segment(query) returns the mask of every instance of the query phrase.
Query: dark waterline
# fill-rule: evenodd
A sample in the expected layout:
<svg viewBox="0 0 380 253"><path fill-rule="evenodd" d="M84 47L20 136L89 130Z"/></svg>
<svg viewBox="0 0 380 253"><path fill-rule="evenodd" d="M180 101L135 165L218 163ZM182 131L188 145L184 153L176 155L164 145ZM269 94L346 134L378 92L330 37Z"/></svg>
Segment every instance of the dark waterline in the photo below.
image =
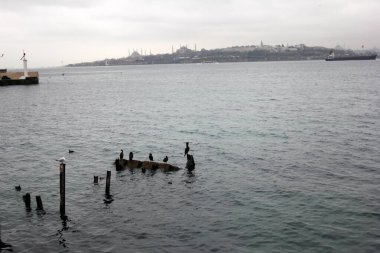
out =
<svg viewBox="0 0 380 253"><path fill-rule="evenodd" d="M10 244L15 252L278 252L376 252L380 247L380 172L380 108L379 61L361 62L335 62L314 61L223 64L135 66L40 69L40 85L0 87L0 172L1 203L0 208L1 240ZM138 170L116 172L112 163L123 148L126 155L132 150L136 159L147 160L150 152L159 162L167 155L171 164L184 168L187 160L183 157L186 140L190 143L197 167L192 175L183 170L171 173L142 173ZM66 210L69 220L63 223L59 216L59 164L54 160L66 156ZM46 214L36 213L34 200L31 213L25 211L22 195L27 192L42 197ZM93 185L93 175L105 176L107 169L112 171L111 187L112 203L104 203L105 180L100 180L99 185ZM14 187L20 184L23 189L18 193ZM69 155L68 149L76 150Z"/></svg>

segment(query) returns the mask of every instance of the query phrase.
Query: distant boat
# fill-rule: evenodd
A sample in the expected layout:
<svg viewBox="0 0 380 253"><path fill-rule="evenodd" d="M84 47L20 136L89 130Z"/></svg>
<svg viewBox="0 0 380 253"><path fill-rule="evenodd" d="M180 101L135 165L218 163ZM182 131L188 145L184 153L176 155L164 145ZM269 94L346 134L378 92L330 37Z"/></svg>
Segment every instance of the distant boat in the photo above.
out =
<svg viewBox="0 0 380 253"><path fill-rule="evenodd" d="M332 49L329 54L328 57L324 60L329 61L339 61L356 60L375 60L377 56L377 54L363 55L358 55L340 56L335 56L335 55Z"/></svg>

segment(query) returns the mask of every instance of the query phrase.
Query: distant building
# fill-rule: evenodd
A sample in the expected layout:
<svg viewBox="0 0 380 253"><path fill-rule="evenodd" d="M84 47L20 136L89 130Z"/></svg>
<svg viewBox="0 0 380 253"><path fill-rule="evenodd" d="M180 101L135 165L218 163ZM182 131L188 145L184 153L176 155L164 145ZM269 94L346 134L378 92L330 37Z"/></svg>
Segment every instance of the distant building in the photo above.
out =
<svg viewBox="0 0 380 253"><path fill-rule="evenodd" d="M186 46L184 46L180 47L177 51L176 49L176 54L181 57L190 57L193 53L193 51L192 50L187 48Z"/></svg>
<svg viewBox="0 0 380 253"><path fill-rule="evenodd" d="M128 58L127 56L128 61L132 61L134 62L139 61L143 61L144 59L141 54L140 54L136 51L134 51Z"/></svg>

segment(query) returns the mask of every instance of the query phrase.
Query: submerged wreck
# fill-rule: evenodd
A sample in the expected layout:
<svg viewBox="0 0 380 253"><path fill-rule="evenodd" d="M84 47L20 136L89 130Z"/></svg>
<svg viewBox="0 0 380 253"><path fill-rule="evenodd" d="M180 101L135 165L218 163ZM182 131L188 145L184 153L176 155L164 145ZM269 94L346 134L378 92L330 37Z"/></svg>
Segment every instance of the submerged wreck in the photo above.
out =
<svg viewBox="0 0 380 253"><path fill-rule="evenodd" d="M145 161L133 160L119 159L118 157L115 161L116 170L118 171L126 169L138 169L147 170L145 169L155 170L159 169L165 172L173 171L177 171L182 169L178 167L167 163L162 163L151 161Z"/></svg>

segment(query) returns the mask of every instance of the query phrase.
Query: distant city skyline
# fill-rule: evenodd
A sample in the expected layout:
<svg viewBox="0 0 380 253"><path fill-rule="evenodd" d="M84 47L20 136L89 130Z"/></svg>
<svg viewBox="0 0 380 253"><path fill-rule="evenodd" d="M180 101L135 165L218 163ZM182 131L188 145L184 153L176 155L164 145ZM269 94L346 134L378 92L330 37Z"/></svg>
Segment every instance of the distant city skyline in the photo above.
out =
<svg viewBox="0 0 380 253"><path fill-rule="evenodd" d="M21 67L20 57L25 49L30 67L47 67L110 58L118 58L129 55L132 50L149 54L171 53L173 47L178 49L180 45L186 45L192 49L197 45L197 50L252 45L260 45L261 40L268 45L288 45L305 44L309 46L335 47L336 45L354 49L380 47L380 34L377 30L380 23L380 0L315 0L311 1L299 0L282 1L278 0L223 0L219 1L203 0L168 0L164 1L144 0L131 0L127 1L117 0L102 1L98 0L63 0L59 1L39 0L30 1L12 0L1 4L0 17L6 21L2 27L0 39L0 59L0 68L16 68Z"/></svg>

